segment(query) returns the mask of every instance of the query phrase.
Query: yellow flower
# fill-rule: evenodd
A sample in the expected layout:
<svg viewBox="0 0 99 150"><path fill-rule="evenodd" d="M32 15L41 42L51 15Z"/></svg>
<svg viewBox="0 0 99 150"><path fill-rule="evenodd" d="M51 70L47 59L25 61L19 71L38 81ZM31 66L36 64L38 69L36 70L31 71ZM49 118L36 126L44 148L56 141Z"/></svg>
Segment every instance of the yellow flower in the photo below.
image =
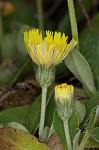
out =
<svg viewBox="0 0 99 150"><path fill-rule="evenodd" d="M74 91L74 87L72 85L68 85L65 83L60 85L59 85L55 87L55 95L56 101L58 99L60 103L65 103L63 102L68 100L69 101L73 99Z"/></svg>
<svg viewBox="0 0 99 150"><path fill-rule="evenodd" d="M54 33L50 31L46 31L46 35L43 39L42 32L37 29L33 29L28 32L25 32L24 35L24 39L26 47L30 56L34 62L38 65L44 65L49 66L47 67L53 66L61 62L62 62L62 61L72 49L73 49L77 42L73 39L71 40L69 44L67 43L68 37L64 35L66 34L61 34L60 32L56 32Z"/></svg>

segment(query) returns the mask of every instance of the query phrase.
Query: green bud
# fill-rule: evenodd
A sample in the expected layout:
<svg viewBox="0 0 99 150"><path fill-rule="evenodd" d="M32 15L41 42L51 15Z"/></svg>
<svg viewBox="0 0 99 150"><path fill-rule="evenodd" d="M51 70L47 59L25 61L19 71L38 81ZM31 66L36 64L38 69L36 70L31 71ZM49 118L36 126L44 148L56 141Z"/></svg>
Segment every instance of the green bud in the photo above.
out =
<svg viewBox="0 0 99 150"><path fill-rule="evenodd" d="M55 94L56 108L57 112L59 116L63 121L70 118L72 114L73 107L74 101L73 103L74 95L73 97L74 93L74 87L72 85L68 85L64 83L64 84L59 85L55 87Z"/></svg>

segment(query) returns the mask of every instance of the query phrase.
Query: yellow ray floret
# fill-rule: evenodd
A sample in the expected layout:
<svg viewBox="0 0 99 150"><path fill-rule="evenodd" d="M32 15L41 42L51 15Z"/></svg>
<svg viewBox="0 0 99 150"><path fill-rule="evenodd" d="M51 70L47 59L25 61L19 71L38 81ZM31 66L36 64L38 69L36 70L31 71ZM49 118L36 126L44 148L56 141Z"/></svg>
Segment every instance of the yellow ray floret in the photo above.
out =
<svg viewBox="0 0 99 150"><path fill-rule="evenodd" d="M54 33L50 31L46 31L46 35L43 39L42 32L37 29L33 29L29 31L24 33L24 41L29 54L33 61L38 65L45 65L50 66L55 65L61 62L74 47L75 46L77 42L76 42L73 38L69 44L67 43L68 37L64 35L66 34L61 34L60 32L56 32Z"/></svg>
<svg viewBox="0 0 99 150"><path fill-rule="evenodd" d="M71 99L73 96L74 91L74 87L72 85L68 85L65 83L62 84L55 87L55 97L57 101L57 99L62 103L64 103L65 100L71 100Z"/></svg>

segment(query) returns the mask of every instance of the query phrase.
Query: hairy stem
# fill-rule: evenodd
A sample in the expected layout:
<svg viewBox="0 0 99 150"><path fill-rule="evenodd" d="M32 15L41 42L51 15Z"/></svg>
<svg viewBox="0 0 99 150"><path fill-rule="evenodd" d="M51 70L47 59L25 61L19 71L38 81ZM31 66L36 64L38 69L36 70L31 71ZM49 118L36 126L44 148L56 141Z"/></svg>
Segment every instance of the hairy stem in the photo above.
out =
<svg viewBox="0 0 99 150"><path fill-rule="evenodd" d="M40 120L39 129L39 139L42 140L42 136L44 129L45 116L46 104L46 99L47 91L47 87L42 87L42 95L41 108Z"/></svg>
<svg viewBox="0 0 99 150"><path fill-rule="evenodd" d="M72 150L72 145L69 131L68 119L67 118L64 122L63 120L65 134L66 139L68 148L68 150Z"/></svg>
<svg viewBox="0 0 99 150"><path fill-rule="evenodd" d="M71 25L72 35L74 38L74 39L78 41L78 43L76 47L79 51L79 45L78 32L76 19L74 5L73 0L67 0L68 4L68 6L70 18Z"/></svg>
<svg viewBox="0 0 99 150"><path fill-rule="evenodd" d="M88 139L89 139L90 135L90 133L87 129L85 133L85 134L82 140L80 145L79 146L77 150L84 150L86 144Z"/></svg>

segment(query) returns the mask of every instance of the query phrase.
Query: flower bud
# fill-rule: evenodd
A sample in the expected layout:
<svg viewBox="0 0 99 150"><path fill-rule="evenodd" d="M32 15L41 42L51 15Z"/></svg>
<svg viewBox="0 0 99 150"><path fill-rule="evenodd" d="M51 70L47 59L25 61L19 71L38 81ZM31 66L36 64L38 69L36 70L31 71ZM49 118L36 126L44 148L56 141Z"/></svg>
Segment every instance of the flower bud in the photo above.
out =
<svg viewBox="0 0 99 150"><path fill-rule="evenodd" d="M68 85L65 83L60 85L59 85L55 87L55 96L56 106L57 112L59 116L62 120L69 119L72 113L73 106L74 92L74 87L72 85Z"/></svg>

